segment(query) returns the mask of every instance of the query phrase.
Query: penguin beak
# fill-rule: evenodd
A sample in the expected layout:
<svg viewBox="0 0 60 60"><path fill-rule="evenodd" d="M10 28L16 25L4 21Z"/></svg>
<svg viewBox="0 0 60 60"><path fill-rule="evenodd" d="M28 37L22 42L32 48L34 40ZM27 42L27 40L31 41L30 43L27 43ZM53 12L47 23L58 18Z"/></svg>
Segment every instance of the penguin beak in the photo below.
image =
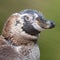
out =
<svg viewBox="0 0 60 60"><path fill-rule="evenodd" d="M38 17L36 20L36 22L41 28L46 29L50 29L55 27L55 23L53 21L49 20L42 20Z"/></svg>

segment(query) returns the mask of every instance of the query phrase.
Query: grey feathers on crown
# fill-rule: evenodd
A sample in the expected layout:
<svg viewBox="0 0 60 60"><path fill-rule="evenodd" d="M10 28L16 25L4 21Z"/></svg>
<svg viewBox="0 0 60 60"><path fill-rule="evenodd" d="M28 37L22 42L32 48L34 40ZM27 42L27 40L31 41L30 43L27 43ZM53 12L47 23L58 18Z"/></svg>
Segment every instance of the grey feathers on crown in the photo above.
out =
<svg viewBox="0 0 60 60"><path fill-rule="evenodd" d="M25 9L27 10L23 10L18 13L23 14L27 13L28 15L28 13L33 15L35 13L43 20L45 18L41 12L40 11L38 12L37 10Z"/></svg>

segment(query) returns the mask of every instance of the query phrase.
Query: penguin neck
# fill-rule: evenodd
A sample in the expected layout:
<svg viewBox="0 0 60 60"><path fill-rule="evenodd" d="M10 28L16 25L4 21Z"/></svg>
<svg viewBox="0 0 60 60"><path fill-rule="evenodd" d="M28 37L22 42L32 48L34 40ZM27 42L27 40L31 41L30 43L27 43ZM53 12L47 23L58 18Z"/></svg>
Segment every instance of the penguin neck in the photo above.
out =
<svg viewBox="0 0 60 60"><path fill-rule="evenodd" d="M29 45L27 46L31 45L29 46L36 44L37 44L38 36L38 35L35 36L27 34L28 33L22 32L19 34L16 33L13 35L12 36L10 39L8 38L5 39L11 44L16 46L27 45L25 46Z"/></svg>

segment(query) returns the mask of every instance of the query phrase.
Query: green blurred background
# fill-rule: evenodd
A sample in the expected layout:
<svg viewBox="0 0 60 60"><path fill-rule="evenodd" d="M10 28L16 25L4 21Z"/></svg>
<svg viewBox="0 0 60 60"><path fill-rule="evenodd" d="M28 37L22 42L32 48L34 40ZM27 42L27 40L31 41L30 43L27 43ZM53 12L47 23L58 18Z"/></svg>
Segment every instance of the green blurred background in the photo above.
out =
<svg viewBox="0 0 60 60"><path fill-rule="evenodd" d="M50 30L46 30L42 32L40 38L39 36L39 40L38 43L40 48L41 54L41 58L39 59L44 60L60 60L60 31L59 33L60 29L60 11L59 13L60 9L59 7L60 5L60 0L0 0L0 35L4 24L4 23L6 20L12 13L17 12L18 12L23 9L35 9L39 11L43 12L43 13L47 19L51 19L52 20L56 23L56 27L55 28Z"/></svg>

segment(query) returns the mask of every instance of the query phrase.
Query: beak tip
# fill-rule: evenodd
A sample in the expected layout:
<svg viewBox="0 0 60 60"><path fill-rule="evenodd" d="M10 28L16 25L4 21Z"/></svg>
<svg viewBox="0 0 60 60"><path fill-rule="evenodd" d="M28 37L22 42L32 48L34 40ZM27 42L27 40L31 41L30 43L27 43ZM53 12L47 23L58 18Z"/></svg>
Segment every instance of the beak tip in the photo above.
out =
<svg viewBox="0 0 60 60"><path fill-rule="evenodd" d="M55 27L55 23L53 22L51 22L50 29Z"/></svg>

